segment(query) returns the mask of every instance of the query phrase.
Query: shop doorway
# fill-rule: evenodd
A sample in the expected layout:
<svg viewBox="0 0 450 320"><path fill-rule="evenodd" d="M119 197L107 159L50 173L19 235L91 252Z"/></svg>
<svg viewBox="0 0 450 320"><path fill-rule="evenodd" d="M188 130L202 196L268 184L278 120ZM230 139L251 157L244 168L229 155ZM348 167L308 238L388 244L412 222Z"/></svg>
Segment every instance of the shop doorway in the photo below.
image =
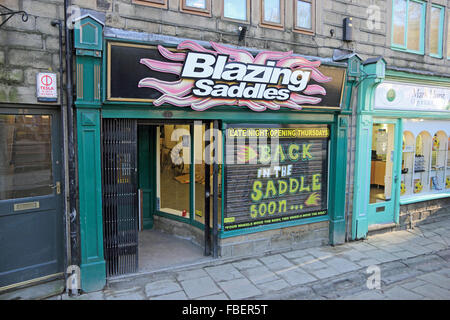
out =
<svg viewBox="0 0 450 320"><path fill-rule="evenodd" d="M398 187L398 175L396 171L398 160L398 155L396 151L396 147L399 142L398 127L396 121L385 121L381 122L374 121L372 132L371 165L370 180L370 191L368 217L368 221L369 225L390 223L394 222L395 201Z"/></svg>
<svg viewBox="0 0 450 320"><path fill-rule="evenodd" d="M180 265L192 263L211 255L217 235L211 232L212 228L213 213L220 214L220 206L213 206L211 186L214 180L221 181L218 170L214 171L214 166L207 163L206 150L213 150L207 141L215 141L209 135L209 123L199 121L193 122L117 119L104 119L104 176L104 212L105 256L108 277L129 273L154 271ZM221 189L216 193L221 195Z"/></svg>
<svg viewBox="0 0 450 320"><path fill-rule="evenodd" d="M0 275L0 289L53 277L61 277L64 270L64 225L62 181L62 176L60 116L58 111L35 109L27 109L25 113L16 109L6 109L0 115Z"/></svg>

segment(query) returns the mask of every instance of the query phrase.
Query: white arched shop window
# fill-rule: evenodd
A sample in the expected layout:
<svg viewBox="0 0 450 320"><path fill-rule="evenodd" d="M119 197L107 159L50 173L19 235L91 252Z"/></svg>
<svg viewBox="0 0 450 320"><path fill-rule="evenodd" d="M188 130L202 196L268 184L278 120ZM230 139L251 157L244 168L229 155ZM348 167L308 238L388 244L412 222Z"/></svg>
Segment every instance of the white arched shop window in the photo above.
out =
<svg viewBox="0 0 450 320"><path fill-rule="evenodd" d="M402 163L400 193L402 198L411 197L444 192L450 192L450 146L449 141L450 123L442 121L405 120L404 125L402 151Z"/></svg>

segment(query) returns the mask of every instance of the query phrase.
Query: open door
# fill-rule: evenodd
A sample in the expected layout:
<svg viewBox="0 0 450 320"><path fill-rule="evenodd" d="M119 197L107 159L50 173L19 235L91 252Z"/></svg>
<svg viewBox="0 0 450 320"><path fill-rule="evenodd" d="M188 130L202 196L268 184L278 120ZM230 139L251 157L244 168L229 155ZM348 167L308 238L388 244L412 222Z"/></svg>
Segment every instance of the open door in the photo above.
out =
<svg viewBox="0 0 450 320"><path fill-rule="evenodd" d="M398 176L396 172L398 157L395 151L396 147L399 142L398 127L396 121L388 121L378 122L374 120L372 136L372 150L370 180L370 191L368 217L368 225L392 223L395 217L395 203L396 191L398 187Z"/></svg>

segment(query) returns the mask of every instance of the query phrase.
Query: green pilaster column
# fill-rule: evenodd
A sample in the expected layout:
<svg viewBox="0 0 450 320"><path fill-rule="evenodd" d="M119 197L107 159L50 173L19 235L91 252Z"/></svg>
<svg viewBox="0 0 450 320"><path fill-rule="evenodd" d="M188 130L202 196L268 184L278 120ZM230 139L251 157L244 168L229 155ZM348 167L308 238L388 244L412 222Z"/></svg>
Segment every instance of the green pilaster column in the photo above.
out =
<svg viewBox="0 0 450 320"><path fill-rule="evenodd" d="M333 128L332 140L333 150L331 154L331 163L333 163L335 168L332 174L330 193L330 226L329 228L330 244L335 245L345 243L345 237L346 228L345 219L345 198L346 188L347 146L348 118L347 116L336 116L337 121Z"/></svg>
<svg viewBox="0 0 450 320"><path fill-rule="evenodd" d="M76 26L74 33L74 39L76 51L76 90L77 98L75 103L76 107L77 124L76 131L78 150L79 212L80 221L81 273L81 289L85 292L102 290L106 283L106 272L103 245L102 189L101 170L102 170L101 159L101 92L102 40L102 31L103 25L96 19L88 15L83 17Z"/></svg>
<svg viewBox="0 0 450 320"><path fill-rule="evenodd" d="M386 64L383 58L366 60L363 64L359 79L358 78L356 139L355 166L354 173L352 227L352 239L359 239L367 237L368 227L368 211L370 188L371 152L372 134L373 118L370 113L373 109L375 90L384 78Z"/></svg>
<svg viewBox="0 0 450 320"><path fill-rule="evenodd" d="M101 290L104 286L106 282L106 273L103 249L102 207L101 176L101 155L100 132L100 109L91 109L79 108L77 111L77 129L78 151L79 195L80 232L81 242L81 289L86 292Z"/></svg>

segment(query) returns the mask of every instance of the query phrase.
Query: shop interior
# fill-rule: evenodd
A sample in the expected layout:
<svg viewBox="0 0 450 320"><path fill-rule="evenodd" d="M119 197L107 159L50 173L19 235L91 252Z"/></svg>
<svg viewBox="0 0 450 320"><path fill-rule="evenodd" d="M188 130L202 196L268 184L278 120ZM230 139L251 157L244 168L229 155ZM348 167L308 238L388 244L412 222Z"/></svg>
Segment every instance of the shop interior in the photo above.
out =
<svg viewBox="0 0 450 320"><path fill-rule="evenodd" d="M205 172L212 155L213 149L206 140L212 141L213 131L207 129L207 124L199 122L190 124L182 123L142 124L138 126L138 171L139 181L138 186L140 219L139 224L139 272L152 271L174 266L200 262L212 258L204 255L204 236L206 179L210 179L211 193L213 182L213 165L209 166L209 174ZM219 161L218 190L218 206L219 224L221 220L221 192L222 188L221 165ZM217 159L222 159L222 135L218 134L218 149ZM212 196L211 194L210 225L212 229ZM209 151L211 157L205 157ZM163 219L165 225L160 225Z"/></svg>
<svg viewBox="0 0 450 320"><path fill-rule="evenodd" d="M413 196L441 192L450 189L450 173L449 142L448 137L444 131L439 131L432 135L426 130L422 131L415 137L413 133L407 130L403 135L401 189L400 193L402 197Z"/></svg>
<svg viewBox="0 0 450 320"><path fill-rule="evenodd" d="M395 129L395 124L373 124L372 141L372 145L370 189L370 203L377 203L391 200L392 190L393 162L394 149Z"/></svg>

